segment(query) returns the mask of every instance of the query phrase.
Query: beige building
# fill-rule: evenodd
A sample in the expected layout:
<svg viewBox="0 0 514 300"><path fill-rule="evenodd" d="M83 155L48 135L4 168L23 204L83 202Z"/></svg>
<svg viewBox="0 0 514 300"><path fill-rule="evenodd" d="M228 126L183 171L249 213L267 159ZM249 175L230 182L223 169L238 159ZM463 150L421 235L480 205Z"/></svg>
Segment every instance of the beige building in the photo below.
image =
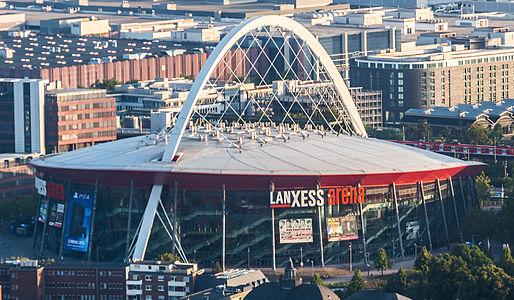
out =
<svg viewBox="0 0 514 300"><path fill-rule="evenodd" d="M421 108L425 109L437 106L452 106L458 104L472 104L484 101L496 101L514 96L514 48L507 47L465 50L462 45L447 46L435 45L431 47L425 47L410 51L380 54L357 59L352 67L352 85L362 86L367 89L382 90L383 98L384 121L395 122L401 119L405 111L411 108Z"/></svg>

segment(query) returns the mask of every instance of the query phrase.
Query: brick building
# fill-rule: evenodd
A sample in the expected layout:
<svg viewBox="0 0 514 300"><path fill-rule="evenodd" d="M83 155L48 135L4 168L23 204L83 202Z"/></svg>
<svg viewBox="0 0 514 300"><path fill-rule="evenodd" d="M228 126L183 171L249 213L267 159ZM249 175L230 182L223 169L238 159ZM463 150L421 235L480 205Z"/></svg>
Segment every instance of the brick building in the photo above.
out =
<svg viewBox="0 0 514 300"><path fill-rule="evenodd" d="M27 300L55 300L59 299L82 300L106 300L139 299L167 300L174 299L191 294L194 289L195 277L203 273L203 269L198 270L197 264L189 263L144 261L130 264L120 263L92 262L56 262L41 264L36 260L10 261L0 262L0 289L2 293L0 299Z"/></svg>
<svg viewBox="0 0 514 300"><path fill-rule="evenodd" d="M114 140L116 139L116 102L115 98L107 96L105 90L89 89L74 89L70 90L58 90L47 93L45 106L46 118L45 126L46 146L47 153L61 152L94 145L95 143Z"/></svg>

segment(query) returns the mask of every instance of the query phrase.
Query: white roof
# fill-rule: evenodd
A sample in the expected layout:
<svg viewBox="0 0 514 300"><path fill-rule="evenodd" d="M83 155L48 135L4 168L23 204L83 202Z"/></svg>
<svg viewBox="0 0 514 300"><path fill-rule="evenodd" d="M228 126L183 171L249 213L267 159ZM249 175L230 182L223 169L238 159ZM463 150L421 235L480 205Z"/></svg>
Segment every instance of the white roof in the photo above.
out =
<svg viewBox="0 0 514 300"><path fill-rule="evenodd" d="M475 163L467 162L425 150L381 140L344 135L328 134L323 137L315 131L308 132L309 136L303 139L301 132L292 132L280 137L271 135L265 138L266 142L262 144L241 132L226 135L230 138L235 136L244 137L241 149L234 145L239 145L239 139L234 139L231 147L226 140L220 141L212 137L199 140L200 131L196 135L187 130L177 152L182 157L176 162L160 162L166 143L164 138L156 139L155 135L130 138L106 143L65 153L43 157L32 161L33 165L54 168L65 168L91 170L119 170L152 171L216 174L283 175L320 175L369 174L423 171L467 166Z"/></svg>

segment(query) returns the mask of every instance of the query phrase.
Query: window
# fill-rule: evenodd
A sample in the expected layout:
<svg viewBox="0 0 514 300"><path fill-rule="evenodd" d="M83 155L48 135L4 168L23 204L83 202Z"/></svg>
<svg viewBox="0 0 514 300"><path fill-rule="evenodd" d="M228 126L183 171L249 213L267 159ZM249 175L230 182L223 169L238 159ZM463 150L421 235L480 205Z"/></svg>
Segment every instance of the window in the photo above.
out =
<svg viewBox="0 0 514 300"><path fill-rule="evenodd" d="M152 286L150 285L146 285L145 287L145 291L152 291Z"/></svg>
<svg viewBox="0 0 514 300"><path fill-rule="evenodd" d="M165 286L159 285L158 287L158 291L164 291L165 290L164 287Z"/></svg>
<svg viewBox="0 0 514 300"><path fill-rule="evenodd" d="M146 295L145 298L145 300L152 300L152 295Z"/></svg>
<svg viewBox="0 0 514 300"><path fill-rule="evenodd" d="M145 277L145 281L151 281L152 280L152 276L150 275L146 275Z"/></svg>
<svg viewBox="0 0 514 300"><path fill-rule="evenodd" d="M160 275L159 277L158 275L158 281L160 282L164 281L164 276Z"/></svg>

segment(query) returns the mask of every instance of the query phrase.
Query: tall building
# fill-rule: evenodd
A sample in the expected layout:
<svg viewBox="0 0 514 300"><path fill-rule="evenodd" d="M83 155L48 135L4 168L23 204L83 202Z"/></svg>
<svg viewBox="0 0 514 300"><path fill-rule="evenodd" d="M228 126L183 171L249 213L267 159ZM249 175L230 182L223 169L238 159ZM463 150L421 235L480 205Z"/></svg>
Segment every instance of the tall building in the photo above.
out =
<svg viewBox="0 0 514 300"><path fill-rule="evenodd" d="M400 121L406 110L412 108L425 109L437 106L445 106L449 107L459 104L473 104L482 101L495 101L510 97L514 92L514 81L512 77L514 70L514 48L502 47L498 48L464 49L464 45L442 46L435 45L431 47L421 47L410 51L379 54L353 60L351 71L352 85L361 86L367 89L382 90L383 100L384 122L395 122Z"/></svg>
<svg viewBox="0 0 514 300"><path fill-rule="evenodd" d="M69 90L58 90L47 93L46 98L46 126L45 130L47 141L46 145L48 153L67 151L89 146L99 142L110 141L116 139L116 105L115 98L108 97L105 90L91 89L71 89Z"/></svg>
<svg viewBox="0 0 514 300"><path fill-rule="evenodd" d="M45 153L44 118L44 90L46 81L38 79L16 79L0 78L0 153Z"/></svg>

